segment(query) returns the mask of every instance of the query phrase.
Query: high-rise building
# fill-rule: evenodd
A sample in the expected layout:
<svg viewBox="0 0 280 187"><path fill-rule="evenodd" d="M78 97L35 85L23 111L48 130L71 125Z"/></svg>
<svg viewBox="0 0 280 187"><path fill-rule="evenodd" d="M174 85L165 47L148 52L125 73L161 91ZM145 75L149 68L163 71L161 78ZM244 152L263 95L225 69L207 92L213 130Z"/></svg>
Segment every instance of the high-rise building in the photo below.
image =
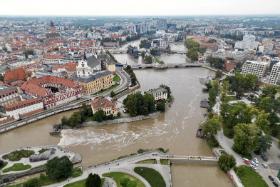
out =
<svg viewBox="0 0 280 187"><path fill-rule="evenodd" d="M262 78L264 75L266 71L269 66L269 62L250 61L247 61L243 64L242 69L242 73L245 74L253 74L257 76L258 78Z"/></svg>
<svg viewBox="0 0 280 187"><path fill-rule="evenodd" d="M274 64L271 71L269 81L270 84L279 85L280 85L280 62L279 62L275 64Z"/></svg>

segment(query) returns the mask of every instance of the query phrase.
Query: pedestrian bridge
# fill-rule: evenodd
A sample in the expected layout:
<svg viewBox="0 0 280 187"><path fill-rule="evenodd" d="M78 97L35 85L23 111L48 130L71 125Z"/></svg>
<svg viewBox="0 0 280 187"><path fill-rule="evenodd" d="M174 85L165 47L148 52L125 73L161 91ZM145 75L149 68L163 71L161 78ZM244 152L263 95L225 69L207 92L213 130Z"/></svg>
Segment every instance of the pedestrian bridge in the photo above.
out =
<svg viewBox="0 0 280 187"><path fill-rule="evenodd" d="M191 163L204 164L217 164L218 160L218 157L204 156L192 156L174 155L161 155L161 159L169 159L171 163L176 164L187 164Z"/></svg>

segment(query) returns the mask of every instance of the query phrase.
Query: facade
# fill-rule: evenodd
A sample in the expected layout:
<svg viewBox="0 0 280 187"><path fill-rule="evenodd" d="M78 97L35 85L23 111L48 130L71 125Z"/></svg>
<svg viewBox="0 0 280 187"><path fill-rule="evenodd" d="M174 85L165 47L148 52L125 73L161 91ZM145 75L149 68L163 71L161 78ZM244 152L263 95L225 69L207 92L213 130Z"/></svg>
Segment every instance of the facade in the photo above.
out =
<svg viewBox="0 0 280 187"><path fill-rule="evenodd" d="M118 110L115 102L108 98L101 97L97 97L93 99L91 103L91 106L93 114L101 110L104 112L106 116L113 115L113 116L117 116L118 112Z"/></svg>
<svg viewBox="0 0 280 187"><path fill-rule="evenodd" d="M20 97L18 91L16 87L11 87L1 86L0 89L0 105L3 106L7 104L11 104L20 100Z"/></svg>
<svg viewBox="0 0 280 187"><path fill-rule="evenodd" d="M9 84L10 83L17 81L24 81L26 78L26 73L24 69L25 68L16 68L18 69L13 69L5 72L4 77L4 82Z"/></svg>
<svg viewBox="0 0 280 187"><path fill-rule="evenodd" d="M11 117L12 117L17 120L18 118L19 120L21 116L36 113L42 111L43 111L44 108L42 100L37 98L33 98L35 99L31 99L15 102L17 103L10 104L5 106L4 108L5 114Z"/></svg>
<svg viewBox="0 0 280 187"><path fill-rule="evenodd" d="M270 84L279 85L280 85L280 62L279 62L275 64L274 64L271 71L269 81Z"/></svg>
<svg viewBox="0 0 280 187"><path fill-rule="evenodd" d="M39 78L35 78L25 82L21 87L25 94L35 97L41 98L43 101L44 106L46 109L54 107L58 105L64 104L77 99L81 96L82 92L82 87L77 83L71 80L53 76L46 76Z"/></svg>
<svg viewBox="0 0 280 187"><path fill-rule="evenodd" d="M96 73L93 75L86 77L77 77L76 80L82 85L83 89L86 94L93 94L102 90L104 90L110 88L113 84L113 74L109 71L101 71L97 73Z"/></svg>
<svg viewBox="0 0 280 187"><path fill-rule="evenodd" d="M154 97L155 101L162 100L167 100L168 96L168 93L166 89L161 87L158 88L149 90L147 93L152 94Z"/></svg>
<svg viewBox="0 0 280 187"><path fill-rule="evenodd" d="M79 61L77 67L76 66L77 77L87 78L96 73L96 72L101 70L101 63L94 55L89 57L88 56L87 60L83 60Z"/></svg>
<svg viewBox="0 0 280 187"><path fill-rule="evenodd" d="M242 69L242 73L245 74L253 74L257 76L258 78L262 78L264 75L266 71L269 66L269 62L250 61L247 61L243 64Z"/></svg>
<svg viewBox="0 0 280 187"><path fill-rule="evenodd" d="M235 43L235 49L242 50L257 50L259 44L260 43L256 42L256 37L253 35L244 35L243 40Z"/></svg>

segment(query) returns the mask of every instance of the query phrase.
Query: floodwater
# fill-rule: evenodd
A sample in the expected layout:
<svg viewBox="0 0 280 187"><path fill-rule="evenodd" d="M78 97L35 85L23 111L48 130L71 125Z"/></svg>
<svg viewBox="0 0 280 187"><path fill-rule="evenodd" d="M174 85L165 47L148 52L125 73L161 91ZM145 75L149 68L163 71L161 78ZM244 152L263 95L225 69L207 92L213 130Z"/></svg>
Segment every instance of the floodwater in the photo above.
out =
<svg viewBox="0 0 280 187"><path fill-rule="evenodd" d="M151 149L161 147L168 149L171 153L179 155L212 155L211 150L203 140L196 138L195 134L199 125L204 119L205 110L199 107L200 100L208 97L202 91L202 86L199 82L199 77L205 77L212 74L209 70L198 68L192 68L188 69L173 69L160 71L152 70L136 70L135 73L141 85L142 91L157 87L161 84L165 84L171 87L174 98L171 108L157 118L128 124L119 124L91 127L75 130L64 130L61 137L53 137L48 134L53 124L57 124L64 115L68 116L73 112L68 112L47 118L18 129L0 135L0 154L20 147L41 145L56 144L63 146L82 155L83 159L83 166L87 166L114 159L120 156L136 152L139 148L146 149ZM174 187L201 187L205 186L210 187L231 187L233 186L228 177L215 166L183 165L172 165L172 178ZM119 56L117 60L121 59L130 63L134 63L127 55ZM172 57L172 61L183 62L184 58L178 57ZM168 57L164 59L168 62Z"/></svg>

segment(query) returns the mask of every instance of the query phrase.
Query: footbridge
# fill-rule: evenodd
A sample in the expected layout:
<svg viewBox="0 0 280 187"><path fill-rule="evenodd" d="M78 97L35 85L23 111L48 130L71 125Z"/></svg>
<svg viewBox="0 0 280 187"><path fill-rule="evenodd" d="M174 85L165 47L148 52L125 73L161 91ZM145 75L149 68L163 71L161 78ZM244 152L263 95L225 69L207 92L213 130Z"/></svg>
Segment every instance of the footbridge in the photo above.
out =
<svg viewBox="0 0 280 187"><path fill-rule="evenodd" d="M160 155L161 159L169 159L171 163L176 164L189 164L193 163L200 164L213 164L213 165L217 164L218 160L218 157L206 156L195 156L177 155Z"/></svg>

